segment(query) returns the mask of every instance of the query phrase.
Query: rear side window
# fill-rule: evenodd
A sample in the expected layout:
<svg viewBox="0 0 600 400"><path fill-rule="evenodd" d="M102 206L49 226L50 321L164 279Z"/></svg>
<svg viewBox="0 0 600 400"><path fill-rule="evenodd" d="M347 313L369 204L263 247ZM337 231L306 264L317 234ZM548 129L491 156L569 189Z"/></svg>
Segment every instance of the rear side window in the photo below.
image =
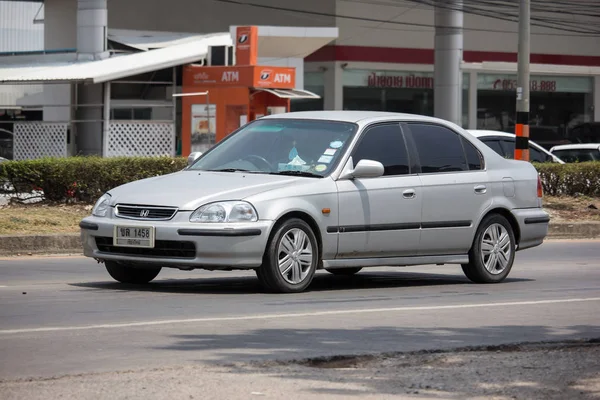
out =
<svg viewBox="0 0 600 400"><path fill-rule="evenodd" d="M381 162L384 167L384 176L409 174L410 172L407 148L399 124L385 124L373 126L367 129L360 140L352 156L355 165L362 159L372 160Z"/></svg>
<svg viewBox="0 0 600 400"><path fill-rule="evenodd" d="M483 169L483 157L477 148L465 138L461 136L461 139L465 153L468 165L469 170L479 170Z"/></svg>
<svg viewBox="0 0 600 400"><path fill-rule="evenodd" d="M419 155L422 173L437 173L463 171L469 170L467 164L460 135L449 129L438 125L428 124L409 124L413 139Z"/></svg>
<svg viewBox="0 0 600 400"><path fill-rule="evenodd" d="M529 157L531 162L537 162L541 163L545 162L550 161L550 157L546 154L541 151L530 145L529 148L530 157Z"/></svg>
<svg viewBox="0 0 600 400"><path fill-rule="evenodd" d="M503 157L505 157L505 154L503 149L500 144L500 141L497 139L490 139L482 138L484 139L479 139L488 146L498 154Z"/></svg>

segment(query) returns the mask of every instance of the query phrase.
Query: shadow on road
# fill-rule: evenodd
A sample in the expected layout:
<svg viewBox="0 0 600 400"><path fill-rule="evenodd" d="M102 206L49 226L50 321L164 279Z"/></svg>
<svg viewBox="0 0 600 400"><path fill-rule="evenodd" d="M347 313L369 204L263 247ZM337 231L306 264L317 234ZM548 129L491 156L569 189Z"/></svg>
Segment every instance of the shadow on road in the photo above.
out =
<svg viewBox="0 0 600 400"><path fill-rule="evenodd" d="M382 273L362 272L353 276L336 276L324 272L316 275L308 291L312 292L390 288L441 286L462 286L472 284L465 277L458 275L448 275L425 273L383 272ZM195 294L248 294L264 292L259 283L257 278L253 276L243 276L243 277L195 279L180 279L158 280L146 285L136 285L122 284L114 281L104 282L93 282L73 283L69 285L77 287L110 290L160 292L164 293ZM503 284L531 281L530 279L507 278Z"/></svg>

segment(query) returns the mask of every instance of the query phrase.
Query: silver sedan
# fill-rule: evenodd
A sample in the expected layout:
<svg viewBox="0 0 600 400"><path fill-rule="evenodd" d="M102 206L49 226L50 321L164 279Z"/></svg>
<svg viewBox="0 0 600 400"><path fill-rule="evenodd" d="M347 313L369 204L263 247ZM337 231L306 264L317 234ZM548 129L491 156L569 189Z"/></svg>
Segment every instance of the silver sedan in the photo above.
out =
<svg viewBox="0 0 600 400"><path fill-rule="evenodd" d="M469 280L481 283L502 282L510 272L517 251L540 245L547 234L549 217L542 207L542 188L537 171L530 163L505 159L463 129L444 120L408 114L349 111L319 111L281 114L264 117L245 125L198 158L192 156L188 168L172 174L140 180L112 189L98 200L90 216L80 222L84 254L103 262L112 277L120 282L144 284L155 278L163 268L223 270L254 269L264 288L277 292L302 292L309 286L317 269L324 269L334 274L353 274L365 267L435 264L460 264Z"/></svg>

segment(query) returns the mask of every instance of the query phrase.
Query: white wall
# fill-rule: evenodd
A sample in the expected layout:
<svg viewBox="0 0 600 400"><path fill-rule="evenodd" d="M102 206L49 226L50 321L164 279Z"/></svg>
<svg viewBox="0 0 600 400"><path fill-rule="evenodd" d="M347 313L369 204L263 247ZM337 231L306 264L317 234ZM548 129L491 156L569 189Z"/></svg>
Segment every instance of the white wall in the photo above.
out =
<svg viewBox="0 0 600 400"><path fill-rule="evenodd" d="M337 15L351 16L363 18L370 18L385 21L393 21L393 23L371 22L337 18L340 36L336 44L343 45L410 48L433 48L434 34L434 13L431 7L404 0L389 1L390 6L380 5L375 6L372 2L365 3L358 0L337 0ZM510 22L464 13L464 50L517 52L517 23ZM531 44L532 53L576 55L600 55L600 40L597 36L584 38L566 32L532 27ZM422 24L428 26L414 26L410 24Z"/></svg>
<svg viewBox="0 0 600 400"><path fill-rule="evenodd" d="M110 28L205 33L229 31L229 25L272 25L295 26L335 26L335 18L261 8L223 3L210 0L115 0L109 2L108 24ZM272 6L314 11L335 14L335 0L304 0L295 2L276 0L253 0L252 3Z"/></svg>
<svg viewBox="0 0 600 400"><path fill-rule="evenodd" d="M43 24L33 24L34 17L43 19L44 16L43 3L0 1L0 52L25 51L29 51L42 50L44 43L44 28Z"/></svg>
<svg viewBox="0 0 600 400"><path fill-rule="evenodd" d="M44 43L45 49L49 50L73 48L76 48L76 27L77 5L77 0L45 0L45 21L44 26L45 32Z"/></svg>
<svg viewBox="0 0 600 400"><path fill-rule="evenodd" d="M43 24L34 24L33 21L37 14L38 19L44 17L43 5L38 3L4 1L0 1L0 52L13 52L42 50L44 47L44 28ZM17 104L18 100L27 95L38 93L42 90L40 85L0 85L0 109L3 106L13 106ZM0 64L6 63L0 57Z"/></svg>

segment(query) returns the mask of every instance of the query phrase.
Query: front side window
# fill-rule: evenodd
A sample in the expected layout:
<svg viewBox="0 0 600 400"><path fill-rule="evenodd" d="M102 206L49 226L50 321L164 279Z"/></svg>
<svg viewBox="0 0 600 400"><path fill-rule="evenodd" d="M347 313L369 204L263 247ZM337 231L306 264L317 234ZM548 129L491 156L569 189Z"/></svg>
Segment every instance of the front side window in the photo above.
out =
<svg viewBox="0 0 600 400"><path fill-rule="evenodd" d="M223 170L231 171L235 170L262 173L280 174L291 173L304 173L316 176L326 176L333 170L356 132L357 126L352 123L320 120L282 119L261 119L248 124L219 143L198 159L189 169L218 171Z"/></svg>
<svg viewBox="0 0 600 400"><path fill-rule="evenodd" d="M367 129L361 138L352 155L355 167L359 161L365 159L381 162L384 167L384 176L410 174L408 154L403 135L398 123L394 124L386 124L374 126Z"/></svg>
<svg viewBox="0 0 600 400"><path fill-rule="evenodd" d="M422 173L437 173L463 171L469 170L463 148L460 135L449 129L442 126L430 124L409 124L410 129L419 155Z"/></svg>

